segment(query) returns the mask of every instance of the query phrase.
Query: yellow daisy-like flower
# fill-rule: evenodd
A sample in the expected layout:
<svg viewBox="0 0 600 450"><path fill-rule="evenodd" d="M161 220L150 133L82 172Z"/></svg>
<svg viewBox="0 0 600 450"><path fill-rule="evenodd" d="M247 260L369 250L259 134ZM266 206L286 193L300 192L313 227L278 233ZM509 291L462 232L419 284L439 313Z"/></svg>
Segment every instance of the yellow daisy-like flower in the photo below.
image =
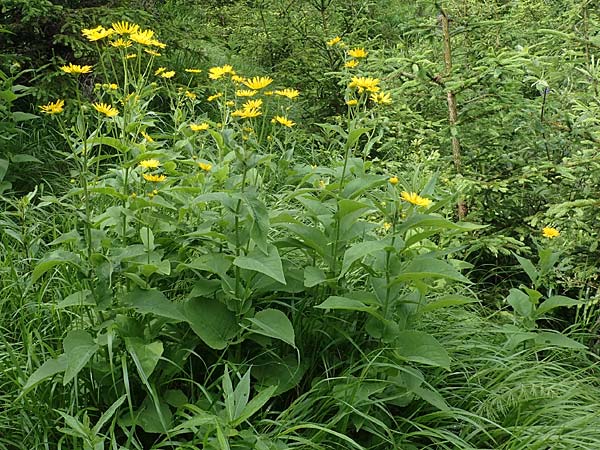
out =
<svg viewBox="0 0 600 450"><path fill-rule="evenodd" d="M100 40L105 38L113 34L114 30L110 29L106 29L101 26L91 29L82 29L82 35L92 42Z"/></svg>
<svg viewBox="0 0 600 450"><path fill-rule="evenodd" d="M359 61L355 59L351 59L351 60L346 61L344 65L345 68L354 68L358 66L359 65Z"/></svg>
<svg viewBox="0 0 600 450"><path fill-rule="evenodd" d="M359 93L361 93L366 90L373 93L378 92L381 88L377 85L381 82L378 78L366 77L353 76L350 85L349 83L349 88L357 88Z"/></svg>
<svg viewBox="0 0 600 450"><path fill-rule="evenodd" d="M236 90L236 91L235 95L239 97L251 97L257 94L259 92L255 90Z"/></svg>
<svg viewBox="0 0 600 450"><path fill-rule="evenodd" d="M232 116L234 117L249 118L254 118L260 116L262 113L259 109L255 108L245 108L241 110L236 110L232 112Z"/></svg>
<svg viewBox="0 0 600 450"><path fill-rule="evenodd" d="M150 135L149 136L146 132L142 131L141 132L142 136L144 137L146 141L151 143L155 141L154 140Z"/></svg>
<svg viewBox="0 0 600 450"><path fill-rule="evenodd" d="M154 73L154 75L158 76L159 75L165 71L166 69L166 67L159 67Z"/></svg>
<svg viewBox="0 0 600 450"><path fill-rule="evenodd" d="M111 42L110 43L111 46L118 48L127 48L132 46L132 42L129 40L125 40L121 38L118 38L118 39Z"/></svg>
<svg viewBox="0 0 600 450"><path fill-rule="evenodd" d="M251 89L258 90L264 88L273 82L273 79L269 77L254 77L254 78L246 80L242 83Z"/></svg>
<svg viewBox="0 0 600 450"><path fill-rule="evenodd" d="M147 181L152 182L161 182L165 180L166 180L167 177L165 175L143 174L143 178Z"/></svg>
<svg viewBox="0 0 600 450"><path fill-rule="evenodd" d="M213 67L209 69L209 78L213 80L216 80L228 74L233 76L235 73L232 66L227 64L226 65L219 67Z"/></svg>
<svg viewBox="0 0 600 450"><path fill-rule="evenodd" d="M165 72L162 72L160 75L162 78L169 79L174 77L175 75L175 71L169 71Z"/></svg>
<svg viewBox="0 0 600 450"><path fill-rule="evenodd" d="M300 93L298 90L289 88L284 88L286 89L279 90L275 90L274 93L276 95L286 97L290 99L294 99L298 97Z"/></svg>
<svg viewBox="0 0 600 450"><path fill-rule="evenodd" d="M122 21L120 22L112 23L112 28L113 32L122 35L128 34L129 35L137 33L140 29L139 25L130 23L126 21Z"/></svg>
<svg viewBox="0 0 600 450"><path fill-rule="evenodd" d="M63 72L71 74L83 74L90 73L92 70L92 66L86 65L83 66L70 63L68 66L62 66L61 69Z"/></svg>
<svg viewBox="0 0 600 450"><path fill-rule="evenodd" d="M243 83L247 80L243 77L238 75L234 75L231 77L232 81L239 83Z"/></svg>
<svg viewBox="0 0 600 450"><path fill-rule="evenodd" d="M212 164L208 163L198 162L198 166L201 167L199 168L207 172L209 172L212 168Z"/></svg>
<svg viewBox="0 0 600 450"><path fill-rule="evenodd" d="M144 49L144 52L152 56L156 57L160 57L161 55L161 53L155 51L150 49Z"/></svg>
<svg viewBox="0 0 600 450"><path fill-rule="evenodd" d="M201 73L202 71L201 69L189 68L185 69L185 72L190 73Z"/></svg>
<svg viewBox="0 0 600 450"><path fill-rule="evenodd" d="M376 103L381 104L391 104L392 102L391 95L388 93L378 92L380 93L372 93L370 97L371 100Z"/></svg>
<svg viewBox="0 0 600 450"><path fill-rule="evenodd" d="M334 46L340 42L341 42L341 37L337 36L326 42L327 46Z"/></svg>
<svg viewBox="0 0 600 450"><path fill-rule="evenodd" d="M118 115L119 113L118 109L110 105L103 103L93 103L93 105L94 109L108 117L114 117Z"/></svg>
<svg viewBox="0 0 600 450"><path fill-rule="evenodd" d="M129 38L133 41L140 44L149 46L153 44L154 38L153 40L154 32L151 30L147 30L141 31L141 30L134 33L130 34Z"/></svg>
<svg viewBox="0 0 600 450"><path fill-rule="evenodd" d="M185 94L186 97L192 100L195 100L197 98L197 94L194 93L189 91L186 91Z"/></svg>
<svg viewBox="0 0 600 450"><path fill-rule="evenodd" d="M217 93L208 97L207 100L207 101L211 102L221 97L222 97L223 94L220 92L218 93Z"/></svg>
<svg viewBox="0 0 600 450"><path fill-rule="evenodd" d="M285 117L281 116L276 116L270 121L273 123L278 123L286 127L290 128L295 125L295 123L289 119Z"/></svg>
<svg viewBox="0 0 600 450"><path fill-rule="evenodd" d="M155 169L159 167L161 165L159 160L155 159L150 159L146 160L143 160L139 162L139 166L145 169ZM144 132L141 133L145 134Z"/></svg>
<svg viewBox="0 0 600 450"><path fill-rule="evenodd" d="M209 124L205 122L204 123L198 124L190 124L190 127L192 131L203 131L209 129Z"/></svg>
<svg viewBox="0 0 600 450"><path fill-rule="evenodd" d="M394 185L398 184L399 180L398 177L394 176L390 178L389 179L388 181L393 185Z"/></svg>
<svg viewBox="0 0 600 450"><path fill-rule="evenodd" d="M243 108L246 109L257 109L261 107L263 103L264 102L260 99L257 99L253 100L249 100L243 104Z"/></svg>
<svg viewBox="0 0 600 450"><path fill-rule="evenodd" d="M431 200L426 198L420 197L417 193L413 192L409 193L405 191L401 191L401 198L406 201L414 205L419 206L429 206L432 202Z"/></svg>
<svg viewBox="0 0 600 450"><path fill-rule="evenodd" d="M544 227L542 231L543 236L547 238L552 239L559 236L560 234L559 230L555 228L551 227Z"/></svg>
<svg viewBox="0 0 600 450"><path fill-rule="evenodd" d="M346 100L346 105L351 106L356 106L358 104L358 100L356 99L351 99L347 101Z"/></svg>
<svg viewBox="0 0 600 450"><path fill-rule="evenodd" d="M363 48L353 48L355 49L348 50L348 55L352 57L353 58L364 58L367 56L368 52Z"/></svg>
<svg viewBox="0 0 600 450"><path fill-rule="evenodd" d="M231 100L225 102L225 105L229 107L235 106L235 102Z"/></svg>
<svg viewBox="0 0 600 450"><path fill-rule="evenodd" d="M39 106L40 110L45 113L50 115L62 113L65 101L60 99L55 102L51 102L46 105L43 105Z"/></svg>
<svg viewBox="0 0 600 450"><path fill-rule="evenodd" d="M152 39L149 44L149 45L157 47L162 49L166 48L166 44L163 43L155 39Z"/></svg>

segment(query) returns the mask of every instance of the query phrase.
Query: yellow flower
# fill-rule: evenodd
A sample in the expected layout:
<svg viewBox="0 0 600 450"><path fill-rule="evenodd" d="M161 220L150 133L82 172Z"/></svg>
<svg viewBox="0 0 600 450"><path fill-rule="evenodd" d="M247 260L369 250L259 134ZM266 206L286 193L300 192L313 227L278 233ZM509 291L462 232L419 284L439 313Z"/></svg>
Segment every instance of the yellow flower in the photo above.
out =
<svg viewBox="0 0 600 450"><path fill-rule="evenodd" d="M203 131L209 129L209 124L205 122L201 124L190 124L190 127L192 131Z"/></svg>
<svg viewBox="0 0 600 450"><path fill-rule="evenodd" d="M260 116L262 114L260 110L256 108L245 108L241 110L236 110L232 112L232 116L235 117L248 118L252 118Z"/></svg>
<svg viewBox="0 0 600 450"><path fill-rule="evenodd" d="M398 177L394 176L390 178L389 177L389 182L393 185L394 185L398 184L399 180Z"/></svg>
<svg viewBox="0 0 600 450"><path fill-rule="evenodd" d="M402 199L414 205L419 206L429 206L432 202L431 200L426 198L420 197L417 193L413 192L409 193L405 191L402 191L401 194Z"/></svg>
<svg viewBox="0 0 600 450"><path fill-rule="evenodd" d="M121 35L128 34L130 35L138 32L140 28L139 25L130 23L125 21L120 22L112 23L112 29L114 33Z"/></svg>
<svg viewBox="0 0 600 450"><path fill-rule="evenodd" d="M234 75L231 77L232 81L240 83L244 83L246 81L244 77L238 75Z"/></svg>
<svg viewBox="0 0 600 450"><path fill-rule="evenodd" d="M86 65L83 66L70 63L68 66L62 66L61 69L63 72L71 74L83 74L90 73L92 69L92 66Z"/></svg>
<svg viewBox="0 0 600 450"><path fill-rule="evenodd" d="M103 114L108 117L113 117L118 115L119 113L118 109L110 105L103 103L93 103L93 107L99 112Z"/></svg>
<svg viewBox="0 0 600 450"><path fill-rule="evenodd" d="M346 105L350 106L354 106L358 104L358 100L356 99L351 99L347 101L346 100Z"/></svg>
<svg viewBox="0 0 600 450"><path fill-rule="evenodd" d="M169 79L175 76L175 71L168 71L160 74L161 77L167 79Z"/></svg>
<svg viewBox="0 0 600 450"><path fill-rule="evenodd" d="M57 114L63 112L64 100L58 100L55 102L51 102L46 105L43 105L39 106L40 110L45 113L50 115Z"/></svg>
<svg viewBox="0 0 600 450"><path fill-rule="evenodd" d="M209 78L213 80L216 80L228 74L233 75L235 75L235 71L234 71L232 66L227 64L221 67L213 67L209 69Z"/></svg>
<svg viewBox="0 0 600 450"><path fill-rule="evenodd" d="M273 79L269 77L254 77L254 78L246 80L245 80L243 84L244 84L251 89L258 90L263 88L267 86L272 83Z"/></svg>
<svg viewBox="0 0 600 450"><path fill-rule="evenodd" d="M346 62L345 61L344 67L347 68L354 68L358 66L359 65L359 61L355 59L352 59Z"/></svg>
<svg viewBox="0 0 600 450"><path fill-rule="evenodd" d="M155 169L159 167L161 165L159 160L155 159L150 159L146 160L143 160L139 162L139 166L145 169ZM145 134L144 132L141 133Z"/></svg>
<svg viewBox="0 0 600 450"><path fill-rule="evenodd" d="M271 96L274 95L274 91L268 90L269 91L265 91L264 90L263 95L267 96Z"/></svg>
<svg viewBox="0 0 600 450"><path fill-rule="evenodd" d="M290 99L293 99L299 96L299 91L295 89L287 88L286 88L282 90L278 90L274 91L274 94L286 97Z"/></svg>
<svg viewBox="0 0 600 450"><path fill-rule="evenodd" d="M355 48L348 51L348 55L354 58L364 58L367 56L368 52L363 49L365 48Z"/></svg>
<svg viewBox="0 0 600 450"><path fill-rule="evenodd" d="M376 103L381 104L391 104L392 102L391 95L388 93L379 92L381 93L372 93L370 97L371 100Z"/></svg>
<svg viewBox="0 0 600 450"><path fill-rule="evenodd" d="M126 48L131 47L132 43L131 41L122 39L122 38L117 39L117 40L110 42L110 45L117 48Z"/></svg>
<svg viewBox="0 0 600 450"><path fill-rule="evenodd" d="M380 83L380 79L369 77L363 77L353 76L350 85L349 83L349 88L357 88L359 93L361 93L365 90L373 93L378 92L381 88L377 85Z"/></svg>
<svg viewBox="0 0 600 450"><path fill-rule="evenodd" d="M227 101L225 103L226 106L231 107L235 105L235 102L231 100Z"/></svg>
<svg viewBox="0 0 600 450"><path fill-rule="evenodd" d="M327 46L334 46L340 42L341 41L341 37L337 36L326 42Z"/></svg>
<svg viewBox="0 0 600 450"><path fill-rule="evenodd" d="M150 41L150 45L163 49L166 48L166 44L163 43L155 39L153 39Z"/></svg>
<svg viewBox="0 0 600 450"><path fill-rule="evenodd" d="M560 234L559 230L555 228L551 227L544 227L542 231L543 236L552 239L559 236Z"/></svg>
<svg viewBox="0 0 600 450"><path fill-rule="evenodd" d="M126 54L126 59L132 59L137 58L137 54L132 53L127 55Z"/></svg>
<svg viewBox="0 0 600 450"><path fill-rule="evenodd" d="M261 107L263 103L264 102L260 99L257 99L253 100L249 100L243 104L243 108L246 109L257 109Z"/></svg>
<svg viewBox="0 0 600 450"><path fill-rule="evenodd" d="M110 29L106 29L101 26L91 29L82 29L82 35L86 37L90 41L94 42L95 41L100 40L113 34L114 30Z"/></svg>
<svg viewBox="0 0 600 450"><path fill-rule="evenodd" d="M219 98L223 95L221 92L219 92L215 94L208 97L207 99L210 103L211 102Z"/></svg>
<svg viewBox="0 0 600 450"><path fill-rule="evenodd" d="M154 75L158 76L159 75L165 71L166 69L166 67L159 67L154 73Z"/></svg>
<svg viewBox="0 0 600 450"><path fill-rule="evenodd" d="M278 123L289 128L291 128L295 123L289 119L285 117L281 116L276 116L270 121L273 123Z"/></svg>
<svg viewBox="0 0 600 450"><path fill-rule="evenodd" d="M144 52L152 56L156 57L160 57L161 55L161 53L155 51L150 49L144 49Z"/></svg>
<svg viewBox="0 0 600 450"><path fill-rule="evenodd" d="M118 85L114 83L104 83L106 84L102 84L101 87L108 90L114 90L118 89Z"/></svg>
<svg viewBox="0 0 600 450"><path fill-rule="evenodd" d="M197 98L197 94L194 93L189 91L186 91L185 94L186 97L192 100L195 100Z"/></svg>
<svg viewBox="0 0 600 450"><path fill-rule="evenodd" d="M212 164L208 163L198 162L198 166L203 170L207 172L211 170L212 168Z"/></svg>
<svg viewBox="0 0 600 450"><path fill-rule="evenodd" d="M382 226L382 228L385 230L383 231L388 231L392 226L392 224L388 222L384 222Z"/></svg>
<svg viewBox="0 0 600 450"><path fill-rule="evenodd" d="M257 94L259 92L255 90L236 90L236 91L235 95L239 97L251 97Z"/></svg>
<svg viewBox="0 0 600 450"><path fill-rule="evenodd" d="M154 142L154 139L149 135L146 132L142 131L141 132L142 136L146 139L147 142Z"/></svg>
<svg viewBox="0 0 600 450"><path fill-rule="evenodd" d="M155 182L161 182L165 180L166 180L167 177L164 175L144 174L143 173L143 177L146 181Z"/></svg>
<svg viewBox="0 0 600 450"><path fill-rule="evenodd" d="M142 31L138 31L134 33L130 34L130 36L129 36L131 40L138 43L142 45L152 45L154 38L153 40L154 32L151 30L146 30Z"/></svg>
<svg viewBox="0 0 600 450"><path fill-rule="evenodd" d="M190 73L201 73L202 71L201 69L189 68L185 69L185 72Z"/></svg>

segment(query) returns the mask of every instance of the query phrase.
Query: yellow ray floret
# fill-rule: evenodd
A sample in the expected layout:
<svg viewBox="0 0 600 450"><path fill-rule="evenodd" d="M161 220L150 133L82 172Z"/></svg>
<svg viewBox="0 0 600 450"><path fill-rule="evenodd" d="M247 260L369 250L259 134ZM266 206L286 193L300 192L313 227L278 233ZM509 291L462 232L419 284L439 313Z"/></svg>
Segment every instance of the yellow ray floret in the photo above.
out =
<svg viewBox="0 0 600 450"><path fill-rule="evenodd" d="M264 102L260 99L255 99L253 100L249 100L243 104L243 108L246 109L257 109L261 107L263 103Z"/></svg>
<svg viewBox="0 0 600 450"><path fill-rule="evenodd" d="M352 59L345 62L344 67L347 68L354 68L358 66L359 65L359 61L355 59Z"/></svg>
<svg viewBox="0 0 600 450"><path fill-rule="evenodd" d="M242 83L244 84L251 89L258 90L263 88L267 86L273 82L273 79L269 77L254 77L254 78L246 80Z"/></svg>
<svg viewBox="0 0 600 450"><path fill-rule="evenodd" d="M341 37L337 36L327 41L326 45L327 44L329 46L334 46L340 42L341 41Z"/></svg>
<svg viewBox="0 0 600 450"><path fill-rule="evenodd" d="M112 23L112 28L113 32L122 35L128 34L130 35L138 32L140 28L139 25L130 23L126 21L122 21L120 22Z"/></svg>
<svg viewBox="0 0 600 450"><path fill-rule="evenodd" d="M353 76L351 82L349 85L350 88L357 88L360 94L365 90L366 90L372 93L378 92L381 88L377 85L381 82L378 78L366 77Z"/></svg>
<svg viewBox="0 0 600 450"><path fill-rule="evenodd" d="M208 163L199 162L198 165L200 168L201 169L207 172L209 172L212 168L212 164Z"/></svg>
<svg viewBox="0 0 600 450"><path fill-rule="evenodd" d="M82 35L92 42L100 40L109 36L114 33L114 29L106 29L101 26L91 29L82 29Z"/></svg>
<svg viewBox="0 0 600 450"><path fill-rule="evenodd" d="M353 58L365 58L368 54L368 52L363 48L355 48L348 51L348 55L352 57Z"/></svg>
<svg viewBox="0 0 600 450"><path fill-rule="evenodd" d="M559 236L560 234L559 230L555 228L551 227L544 227L542 231L543 236L552 239Z"/></svg>
<svg viewBox="0 0 600 450"><path fill-rule="evenodd" d="M141 31L141 30L134 33L130 34L129 38L133 41L142 45L151 45L154 41L153 37L155 33L151 30L147 30Z"/></svg>
<svg viewBox="0 0 600 450"><path fill-rule="evenodd" d="M167 177L164 175L144 174L143 173L143 177L146 181L155 182L160 182L165 181Z"/></svg>
<svg viewBox="0 0 600 450"><path fill-rule="evenodd" d="M257 94L259 92L255 90L236 90L236 91L235 95L239 97L251 97Z"/></svg>
<svg viewBox="0 0 600 450"><path fill-rule="evenodd" d="M93 103L93 105L94 109L108 117L114 117L118 115L119 113L118 109L110 105L103 103Z"/></svg>
<svg viewBox="0 0 600 450"><path fill-rule="evenodd" d="M64 100L59 99L55 102L51 102L46 105L43 105L39 106L40 110L45 113L50 115L57 114L63 112Z"/></svg>
<svg viewBox="0 0 600 450"><path fill-rule="evenodd" d="M414 205L419 206L429 206L432 202L431 200L426 198L420 197L417 193L413 192L410 193L402 190L401 194L401 198L406 201Z"/></svg>
<svg viewBox="0 0 600 450"><path fill-rule="evenodd" d="M111 42L110 43L111 46L118 48L126 48L131 47L132 43L131 41L122 39L123 38L118 38L118 39Z"/></svg>
<svg viewBox="0 0 600 450"><path fill-rule="evenodd" d="M201 69L189 68L185 69L185 72L192 73L201 73L202 71Z"/></svg>
<svg viewBox="0 0 600 450"><path fill-rule="evenodd" d="M234 117L249 118L254 118L260 116L262 113L259 109L255 108L245 108L241 110L237 110L233 111L231 115Z"/></svg>
<svg viewBox="0 0 600 450"><path fill-rule="evenodd" d="M219 67L213 67L209 69L209 78L213 80L216 80L228 74L231 75L235 75L235 71L234 71L232 66L227 64L226 65Z"/></svg>
<svg viewBox="0 0 600 450"><path fill-rule="evenodd" d="M61 69L63 72L71 74L83 74L90 73L92 70L92 66L86 65L82 66L69 63L69 65L62 66Z"/></svg>
<svg viewBox="0 0 600 450"><path fill-rule="evenodd" d="M381 104L391 104L392 102L391 95L388 93L378 92L380 93L372 93L370 97L371 100L376 103Z"/></svg>
<svg viewBox="0 0 600 450"><path fill-rule="evenodd" d="M289 88L284 88L286 89L279 90L275 90L274 93L276 95L286 97L290 99L294 99L298 97L300 93L298 90Z"/></svg>
<svg viewBox="0 0 600 450"><path fill-rule="evenodd" d="M161 165L159 160L155 159L149 159L147 160L143 160L139 162L139 166L145 169L155 169L159 167Z"/></svg>
<svg viewBox="0 0 600 450"><path fill-rule="evenodd" d="M286 127L290 128L295 125L295 123L289 119L285 117L281 116L276 116L270 121L273 123L278 123Z"/></svg>
<svg viewBox="0 0 600 450"><path fill-rule="evenodd" d="M209 124L205 122L204 123L198 124L190 124L190 129L193 131L203 131L209 129Z"/></svg>

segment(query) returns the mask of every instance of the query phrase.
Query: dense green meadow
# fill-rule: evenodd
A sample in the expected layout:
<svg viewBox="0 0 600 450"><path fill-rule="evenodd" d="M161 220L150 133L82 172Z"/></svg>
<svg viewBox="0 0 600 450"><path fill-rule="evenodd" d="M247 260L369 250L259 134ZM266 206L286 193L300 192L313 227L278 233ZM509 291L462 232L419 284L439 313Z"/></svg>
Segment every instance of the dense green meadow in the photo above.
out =
<svg viewBox="0 0 600 450"><path fill-rule="evenodd" d="M599 291L600 177L600 3L590 0L121 0L1 0L0 11L0 449L167 449L548 450L600 449Z"/></svg>

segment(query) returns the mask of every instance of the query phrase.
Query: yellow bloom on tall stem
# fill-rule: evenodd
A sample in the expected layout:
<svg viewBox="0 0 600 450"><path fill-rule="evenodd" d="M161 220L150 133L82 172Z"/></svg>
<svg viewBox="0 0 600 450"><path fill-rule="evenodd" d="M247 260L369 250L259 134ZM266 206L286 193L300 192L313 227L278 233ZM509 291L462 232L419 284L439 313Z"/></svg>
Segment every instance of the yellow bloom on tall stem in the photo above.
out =
<svg viewBox="0 0 600 450"><path fill-rule="evenodd" d="M235 95L238 97L251 97L257 94L259 92L255 90L236 90Z"/></svg>
<svg viewBox="0 0 600 450"><path fill-rule="evenodd" d="M379 92L381 93L372 93L370 97L371 100L376 103L381 104L391 104L392 102L391 95L388 93Z"/></svg>
<svg viewBox="0 0 600 450"><path fill-rule="evenodd" d="M185 72L192 73L200 73L203 71L200 69L191 68L187 68L186 67Z"/></svg>
<svg viewBox="0 0 600 450"><path fill-rule="evenodd" d="M139 166L145 169L155 169L159 167L161 165L159 160L155 159L149 159L147 160L143 160L139 162Z"/></svg>
<svg viewBox="0 0 600 450"><path fill-rule="evenodd" d="M175 76L175 71L168 71L166 72L162 72L160 75L162 78L169 79Z"/></svg>
<svg viewBox="0 0 600 450"><path fill-rule="evenodd" d="M270 121L273 123L278 123L286 127L290 128L295 125L295 123L289 119L285 117L281 116L276 116Z"/></svg>
<svg viewBox="0 0 600 450"><path fill-rule="evenodd" d="M367 56L368 52L363 48L355 48L348 51L348 55L352 57L353 58L364 58Z"/></svg>
<svg viewBox="0 0 600 450"><path fill-rule="evenodd" d="M398 177L394 176L390 178L389 179L388 181L393 185L394 185L398 184L399 180Z"/></svg>
<svg viewBox="0 0 600 450"><path fill-rule="evenodd" d="M93 103L93 105L94 109L108 117L114 117L118 115L119 113L118 109L110 105L103 103Z"/></svg>
<svg viewBox="0 0 600 450"><path fill-rule="evenodd" d="M355 76L351 78L351 83L349 84L349 88L357 88L359 93L361 93L365 90L373 93L378 92L381 88L377 85L380 83L380 79L369 77L363 77Z"/></svg>
<svg viewBox="0 0 600 450"><path fill-rule="evenodd" d="M69 65L62 66L61 69L63 72L71 74L83 74L90 73L92 70L92 66L86 65L82 66L69 63Z"/></svg>
<svg viewBox="0 0 600 450"><path fill-rule="evenodd" d="M167 177L164 175L144 174L143 173L143 177L146 181L153 182L160 182L165 181Z"/></svg>
<svg viewBox="0 0 600 450"><path fill-rule="evenodd" d="M203 131L209 129L209 124L205 122L204 123L198 124L190 124L190 129L193 131Z"/></svg>
<svg viewBox="0 0 600 450"><path fill-rule="evenodd" d="M109 36L114 33L114 29L106 29L101 26L91 29L82 29L82 35L92 42L100 40Z"/></svg>
<svg viewBox="0 0 600 450"><path fill-rule="evenodd" d="M249 100L243 104L243 108L246 109L257 109L261 107L263 103L264 102L260 99L257 99L253 100Z"/></svg>
<svg viewBox="0 0 600 450"><path fill-rule="evenodd" d="M117 48L127 48L132 46L132 42L128 40L125 40L121 38L119 38L115 40L111 42L110 41L110 45Z"/></svg>
<svg viewBox="0 0 600 450"><path fill-rule="evenodd" d="M222 97L223 94L219 92L220 93L217 93L208 97L207 100L207 101L211 102L221 97Z"/></svg>
<svg viewBox="0 0 600 450"><path fill-rule="evenodd" d="M144 52L152 56L156 57L160 57L161 55L161 53L155 51L150 49L144 49Z"/></svg>
<svg viewBox="0 0 600 450"><path fill-rule="evenodd" d="M245 108L241 110L237 110L233 111L231 115L234 117L249 118L254 118L260 116L262 113L259 109L255 108Z"/></svg>
<svg viewBox="0 0 600 450"><path fill-rule="evenodd" d="M213 80L216 80L228 74L233 76L235 73L232 66L227 64L220 67L213 67L209 69L209 78Z"/></svg>
<svg viewBox="0 0 600 450"><path fill-rule="evenodd" d="M326 42L327 46L334 46L340 42L341 41L341 37L337 36Z"/></svg>
<svg viewBox="0 0 600 450"><path fill-rule="evenodd" d="M57 114L63 112L64 100L59 99L55 102L51 102L46 105L40 105L39 107L41 111L47 114L54 115L52 114Z"/></svg>
<svg viewBox="0 0 600 450"><path fill-rule="evenodd" d="M145 30L143 31L138 31L134 33L130 34L129 38L133 41L138 43L142 45L146 45L151 46L154 41L153 37L155 33L151 30Z"/></svg>
<svg viewBox="0 0 600 450"><path fill-rule="evenodd" d="M267 86L273 82L273 79L269 77L254 77L254 78L246 80L242 83L244 84L251 89L258 90L263 88Z"/></svg>
<svg viewBox="0 0 600 450"><path fill-rule="evenodd" d="M212 168L212 164L208 163L198 162L198 164L199 168L207 172L209 172Z"/></svg>
<svg viewBox="0 0 600 450"><path fill-rule="evenodd" d="M414 205L419 206L429 206L432 202L431 200L426 198L420 197L417 193L413 192L409 193L405 191L401 191L401 198L406 201Z"/></svg>
<svg viewBox="0 0 600 450"><path fill-rule="evenodd" d="M359 61L355 59L352 59L345 62L344 67L347 68L354 68L358 66L359 65Z"/></svg>
<svg viewBox="0 0 600 450"><path fill-rule="evenodd" d="M130 23L126 21L122 21L120 22L112 23L112 30L116 33L120 35L131 34L137 33L140 29L139 25Z"/></svg>
<svg viewBox="0 0 600 450"><path fill-rule="evenodd" d="M555 228L551 227L544 227L542 231L543 236L552 239L559 236L560 234L559 230Z"/></svg>
<svg viewBox="0 0 600 450"><path fill-rule="evenodd" d="M300 95L298 94L300 94L298 90L289 88L284 88L286 89L279 90L275 90L274 93L276 95L286 97L290 99L294 99Z"/></svg>

